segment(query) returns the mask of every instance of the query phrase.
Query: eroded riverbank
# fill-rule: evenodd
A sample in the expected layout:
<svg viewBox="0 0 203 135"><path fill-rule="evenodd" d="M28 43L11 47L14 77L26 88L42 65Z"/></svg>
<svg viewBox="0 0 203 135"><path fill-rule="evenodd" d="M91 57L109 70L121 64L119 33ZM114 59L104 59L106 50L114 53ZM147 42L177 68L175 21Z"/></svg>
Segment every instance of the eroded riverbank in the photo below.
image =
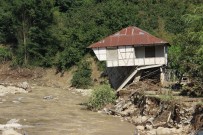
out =
<svg viewBox="0 0 203 135"><path fill-rule="evenodd" d="M58 88L44 87L35 86L32 88L32 92L28 93L13 94L9 94L2 97L1 98L3 102L0 105L0 124L4 124L8 121L12 119L19 119L19 123L23 125L27 125L32 127L25 128L20 131L29 135L125 135L133 135L135 128L133 125L127 122L121 122L119 118L114 117L85 110L80 104L86 101L86 97L82 96L79 94L74 94L70 91Z"/></svg>

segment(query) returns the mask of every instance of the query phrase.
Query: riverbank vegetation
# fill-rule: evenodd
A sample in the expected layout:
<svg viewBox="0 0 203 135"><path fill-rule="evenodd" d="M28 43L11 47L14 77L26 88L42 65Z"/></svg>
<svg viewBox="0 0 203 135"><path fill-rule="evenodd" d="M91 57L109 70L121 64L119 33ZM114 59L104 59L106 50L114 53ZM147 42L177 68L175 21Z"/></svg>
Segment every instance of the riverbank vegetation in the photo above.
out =
<svg viewBox="0 0 203 135"><path fill-rule="evenodd" d="M41 1L33 0L28 0L24 1L18 0L1 0L0 5L0 61L12 61L12 66L30 66L53 67L57 68L60 71L64 71L77 64L86 53L92 53L86 47L95 42L127 26L136 26L150 33L166 40L172 45L169 51L169 67L176 70L176 75L180 78L186 73L202 85L203 71L203 15L203 2L200 0L145 0L107 0L103 1L97 0L89 0L85 1L81 0L72 0L68 1L64 0L45 0Z"/></svg>
<svg viewBox="0 0 203 135"><path fill-rule="evenodd" d="M72 85L73 86L77 88L88 88L88 85L89 87L92 83L92 81L91 77L92 71L90 67L90 62L86 61L82 61L78 63L78 68L73 75L73 77L71 81Z"/></svg>
<svg viewBox="0 0 203 135"><path fill-rule="evenodd" d="M88 104L87 102L87 107L92 110L96 110L100 109L106 105L109 104L114 103L116 99L116 95L112 88L108 85L105 84L98 86L93 89L95 90L93 90L90 98L89 99Z"/></svg>

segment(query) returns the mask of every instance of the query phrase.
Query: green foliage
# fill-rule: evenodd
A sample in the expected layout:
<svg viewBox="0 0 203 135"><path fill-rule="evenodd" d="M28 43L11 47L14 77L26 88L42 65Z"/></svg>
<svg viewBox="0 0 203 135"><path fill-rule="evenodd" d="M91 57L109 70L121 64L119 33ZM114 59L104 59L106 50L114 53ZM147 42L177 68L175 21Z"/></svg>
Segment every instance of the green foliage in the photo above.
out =
<svg viewBox="0 0 203 135"><path fill-rule="evenodd" d="M5 42L13 44L17 44L17 46L15 46L14 53L18 62L16 63L20 65L34 64L47 66L43 64L43 62L48 60L46 56L51 51L46 49L50 48L48 47L52 41L52 39L50 35L47 31L49 27L52 22L52 11L54 7L53 2L54 1L46 0L42 1L30 0L23 1L19 0L4 0L0 2L1 10L2 14L0 14L0 20L1 24L0 29L1 32L0 37L1 35L0 40L1 42ZM5 27L7 27L10 29L5 29Z"/></svg>
<svg viewBox="0 0 203 135"><path fill-rule="evenodd" d="M91 68L90 67L90 63L86 61L82 61L78 64L78 68L74 74L72 80L71 79L72 85L73 86L77 88L88 88L88 86L90 86L92 82L91 76L92 72Z"/></svg>
<svg viewBox="0 0 203 135"><path fill-rule="evenodd" d="M169 50L169 62L171 68L177 69L177 75L181 77L182 73L189 73L192 77L199 78L203 78L203 26L203 21L202 17L203 11L202 1L198 0L135 0L83 0L74 1L76 0L44 0L40 1L34 0L0 0L0 43L8 44L12 51L12 61L17 65L35 65L45 67L49 67L54 66L64 71L77 63L91 49L86 49L87 46L125 27L130 26L136 26L170 42L172 46Z"/></svg>
<svg viewBox="0 0 203 135"><path fill-rule="evenodd" d="M102 85L95 87L93 91L92 92L91 97L89 99L88 104L88 108L93 110L97 110L102 108L104 106L110 103L114 103L116 98L115 92L113 90L109 85Z"/></svg>
<svg viewBox="0 0 203 135"><path fill-rule="evenodd" d="M8 48L2 47L0 45L0 62L4 62L7 61L11 59L11 52Z"/></svg>
<svg viewBox="0 0 203 135"><path fill-rule="evenodd" d="M203 7L202 5L200 6L196 6L191 8L191 12L182 16L182 20L184 21L184 24L186 27L183 33L178 34L174 40L174 44L177 44L169 50L170 67L174 68L181 74L187 73L191 77L196 80L203 81L203 61L203 57L202 53L203 43L203 16L202 17L203 11Z"/></svg>
<svg viewBox="0 0 203 135"><path fill-rule="evenodd" d="M97 61L97 63L96 63L98 67L99 72L100 71L104 71L106 67L106 62L102 61Z"/></svg>

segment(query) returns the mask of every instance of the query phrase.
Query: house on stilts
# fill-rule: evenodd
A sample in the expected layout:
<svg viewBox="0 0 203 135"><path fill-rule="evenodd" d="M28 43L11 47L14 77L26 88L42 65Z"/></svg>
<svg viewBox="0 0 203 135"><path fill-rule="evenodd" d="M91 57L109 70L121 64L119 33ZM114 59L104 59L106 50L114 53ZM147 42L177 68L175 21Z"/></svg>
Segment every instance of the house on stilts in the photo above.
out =
<svg viewBox="0 0 203 135"><path fill-rule="evenodd" d="M167 50L169 43L152 35L145 31L137 27L130 26L130 27L125 28L118 32L103 39L102 40L92 44L87 48L91 48L94 52L99 61L106 61L107 68L107 72L110 80L111 85L116 89L119 90L126 86L129 82L133 80L135 81L139 81L143 70L149 70L153 68L160 69L160 80L162 84L164 80L164 69L167 64Z"/></svg>

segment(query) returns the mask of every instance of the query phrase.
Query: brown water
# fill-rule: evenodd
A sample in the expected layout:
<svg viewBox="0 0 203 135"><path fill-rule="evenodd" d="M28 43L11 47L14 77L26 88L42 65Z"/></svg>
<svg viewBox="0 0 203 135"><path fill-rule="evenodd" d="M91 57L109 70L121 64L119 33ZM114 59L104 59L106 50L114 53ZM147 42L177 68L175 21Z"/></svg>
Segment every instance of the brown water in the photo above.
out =
<svg viewBox="0 0 203 135"><path fill-rule="evenodd" d="M117 118L103 114L98 113L85 110L83 106L78 104L85 102L85 98L78 94L74 94L67 90L45 87L34 87L31 93L24 94L8 95L0 98L7 100L0 104L0 124L4 124L11 119L20 119L19 123L23 125L28 125L33 127L23 129L29 135L132 135L135 128L134 126L127 122L123 122L118 118ZM43 97L52 95L53 99L43 99Z"/></svg>

